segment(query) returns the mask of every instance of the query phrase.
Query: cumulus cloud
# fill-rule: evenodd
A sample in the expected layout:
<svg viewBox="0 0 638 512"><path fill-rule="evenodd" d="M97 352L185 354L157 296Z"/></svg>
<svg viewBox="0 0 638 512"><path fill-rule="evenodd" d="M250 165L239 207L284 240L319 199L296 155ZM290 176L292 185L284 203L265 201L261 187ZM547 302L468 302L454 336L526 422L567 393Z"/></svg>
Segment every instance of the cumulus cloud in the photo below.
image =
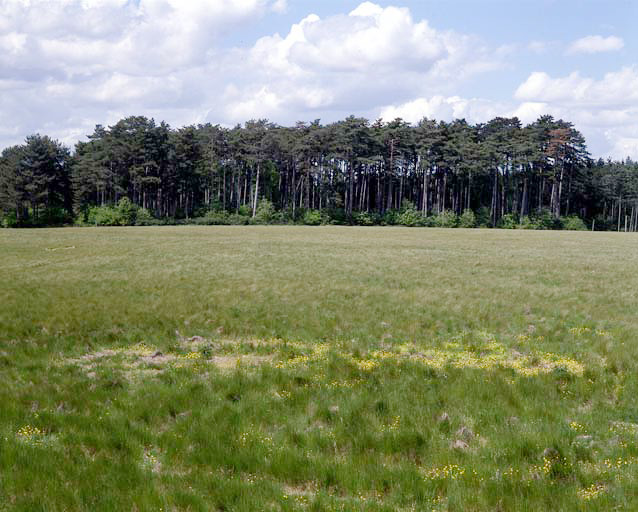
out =
<svg viewBox="0 0 638 512"><path fill-rule="evenodd" d="M638 102L638 67L625 67L618 71L606 73L601 80L583 77L577 72L572 73L565 77L553 78L545 72L534 72L518 88L514 94L517 99L527 101L559 102L566 104L595 107L629 106Z"/></svg>
<svg viewBox="0 0 638 512"><path fill-rule="evenodd" d="M290 26L290 30L261 37L242 47L230 48L224 38L261 16L274 16L288 9L287 0L0 0L0 147L23 140L26 135L40 130L71 144L91 132L95 123L110 124L127 115L140 114L166 120L175 126L208 121L230 125L263 116L280 123L320 118L327 121L353 114L390 119L401 117L414 123L423 117L442 119L466 118L470 122L482 122L499 115L518 115L527 123L546 113L576 122L593 141L592 150L601 154L637 156L638 120L638 68L629 66L596 80L575 72L558 78L541 71L529 74L510 98L499 101L459 95L459 87L483 73L506 67L513 53L512 46L491 47L478 37L432 26L426 19L416 19L408 8L378 5L367 0L349 12L323 17L311 13ZM620 38L592 36L573 43L574 51L599 51L623 46ZM559 43L531 43L526 51L546 52Z"/></svg>
<svg viewBox="0 0 638 512"><path fill-rule="evenodd" d="M37 131L49 133L71 144L82 134L90 132L94 124L112 122L122 115L141 114L167 118L174 123L190 123L199 118L202 104L219 93L223 86L215 84L223 72L221 68L226 56L220 53L220 41L229 31L271 11L281 12L287 8L284 0L75 0L0 0L0 126L0 143L0 147L21 141L25 135Z"/></svg>
<svg viewBox="0 0 638 512"><path fill-rule="evenodd" d="M605 37L598 35L591 35L579 39L571 43L567 50L567 54L577 54L582 53L587 54L591 54L614 51L618 51L624 47L624 40L616 36L611 36Z"/></svg>
<svg viewBox="0 0 638 512"><path fill-rule="evenodd" d="M252 116L273 115L282 121L295 121L291 116L314 116L316 112L368 113L386 102L385 98L407 99L425 90L445 92L469 77L501 66L505 48L490 49L477 38L455 32L436 30L425 20L415 20L407 8L383 7L371 2L364 2L348 13L324 18L311 14L294 24L286 35L275 34L261 38L248 50L237 54L234 61L239 63L243 73L231 73L240 78L232 83L231 95L226 97L228 117L236 121L243 120L237 116L245 113L247 104L255 108ZM254 101L255 96L263 96L264 102Z"/></svg>
<svg viewBox="0 0 638 512"><path fill-rule="evenodd" d="M543 113L548 113L574 122L587 136L594 154L623 158L627 156L638 159L638 66L629 66L606 74L599 80L582 76L576 72L563 77L553 77L543 72L534 72L519 86L514 97L522 102L513 112L527 122Z"/></svg>
<svg viewBox="0 0 638 512"><path fill-rule="evenodd" d="M465 119L471 123L483 122L502 114L507 109L506 105L493 101L477 98L464 98L457 96L448 96L436 95L429 98L418 98L396 106L392 105L383 107L380 111L380 117L387 121L397 118L401 118L409 123L416 123L424 118L450 121L456 119Z"/></svg>
<svg viewBox="0 0 638 512"><path fill-rule="evenodd" d="M553 77L544 72L533 72L515 91L512 99L504 101L438 95L419 97L403 103L385 106L379 110L379 115L387 120L400 117L409 122L415 123L424 117L449 121L461 118L473 123L485 122L497 116L517 117L525 124L533 122L543 115L549 115L572 122L585 135L592 154L597 156L638 159L638 67L632 66L608 73L598 80L574 72L564 77Z"/></svg>
<svg viewBox="0 0 638 512"><path fill-rule="evenodd" d="M287 0L125 0L0 0L0 92L0 118L9 120L9 126L0 132L0 145L17 142L30 132L43 131L72 143L79 129L90 132L93 124L114 122L117 116L139 114L165 119L174 125L207 121L231 124L262 116L281 123L320 117L329 120L355 113L367 116L389 101L406 101L425 92L449 95L455 86L470 77L501 66L506 49L489 47L476 37L432 27L427 20L413 18L410 9L364 2L349 12L325 17L309 14L292 25L286 34L269 34L244 47L229 48L223 44L225 35L256 17L287 11Z"/></svg>

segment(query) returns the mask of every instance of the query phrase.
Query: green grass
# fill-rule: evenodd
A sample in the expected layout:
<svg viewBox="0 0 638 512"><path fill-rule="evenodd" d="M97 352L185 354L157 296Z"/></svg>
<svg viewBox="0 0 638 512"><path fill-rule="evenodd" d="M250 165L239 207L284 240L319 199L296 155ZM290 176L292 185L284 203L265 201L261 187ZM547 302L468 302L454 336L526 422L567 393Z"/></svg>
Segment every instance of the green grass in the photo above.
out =
<svg viewBox="0 0 638 512"><path fill-rule="evenodd" d="M194 510L430 510L638 510L638 239L633 234L389 228L273 227L191 227L0 230L0 510Z"/></svg>

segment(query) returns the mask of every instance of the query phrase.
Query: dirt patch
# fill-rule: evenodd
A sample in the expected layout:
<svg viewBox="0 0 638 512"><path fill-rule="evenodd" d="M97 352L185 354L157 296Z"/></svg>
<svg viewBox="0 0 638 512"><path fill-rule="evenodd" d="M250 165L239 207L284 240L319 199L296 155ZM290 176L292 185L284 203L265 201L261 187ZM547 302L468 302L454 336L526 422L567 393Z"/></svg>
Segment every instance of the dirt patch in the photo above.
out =
<svg viewBox="0 0 638 512"><path fill-rule="evenodd" d="M99 351L83 355L79 359L83 361L92 361L108 357L112 357L118 354L118 351L109 349Z"/></svg>
<svg viewBox="0 0 638 512"><path fill-rule="evenodd" d="M230 355L228 356L213 356L209 361L207 361L221 369L230 369L240 366L258 366L272 361L274 357L273 355L264 356L248 355Z"/></svg>
<svg viewBox="0 0 638 512"><path fill-rule="evenodd" d="M284 493L289 496L302 496L311 497L315 495L318 491L318 486L316 482L309 481L311 482L303 482L299 484L294 485L284 484L282 487Z"/></svg>
<svg viewBox="0 0 638 512"><path fill-rule="evenodd" d="M214 366L222 370L228 370L240 367L255 367L272 361L275 355L226 354L225 347L211 346L208 341L201 338L196 337L188 339L184 338L180 344L182 349L190 351L186 354L164 353L151 346L141 343L130 347L113 349L105 349L85 354L76 358L65 359L62 363L80 367L92 379L97 378L97 370L101 368L114 368L123 371L125 377L129 380L137 380L151 378L170 368L177 368L198 365L207 365ZM213 355L207 358L198 349L205 345L218 352L222 351L222 355Z"/></svg>

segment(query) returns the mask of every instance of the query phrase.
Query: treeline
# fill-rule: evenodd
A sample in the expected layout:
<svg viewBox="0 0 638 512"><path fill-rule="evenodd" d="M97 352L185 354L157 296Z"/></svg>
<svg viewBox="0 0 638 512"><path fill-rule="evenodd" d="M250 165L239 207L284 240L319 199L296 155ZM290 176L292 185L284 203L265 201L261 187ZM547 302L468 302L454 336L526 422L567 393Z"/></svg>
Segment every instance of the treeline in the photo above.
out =
<svg viewBox="0 0 638 512"><path fill-rule="evenodd" d="M146 117L128 117L107 128L98 125L86 142L79 142L73 151L45 135L28 136L24 144L6 148L0 157L0 210L5 226L77 224L246 223L250 222L439 225L473 225L553 228L595 225L596 229L638 230L638 165L632 162L591 161L584 138L570 123L546 115L524 127L517 118L496 118L485 124L472 125L461 119L448 123L424 119L415 126L399 119L387 123L352 117L324 126L317 121L284 128L262 119L231 128L208 124L173 129Z"/></svg>

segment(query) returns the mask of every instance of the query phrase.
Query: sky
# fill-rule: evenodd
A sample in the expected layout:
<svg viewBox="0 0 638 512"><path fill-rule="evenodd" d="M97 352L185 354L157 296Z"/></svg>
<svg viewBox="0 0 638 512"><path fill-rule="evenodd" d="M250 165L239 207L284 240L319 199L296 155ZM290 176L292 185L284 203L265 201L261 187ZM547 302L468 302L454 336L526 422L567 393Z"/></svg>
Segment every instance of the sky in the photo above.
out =
<svg viewBox="0 0 638 512"><path fill-rule="evenodd" d="M634 26L638 17L638 0L397 0L385 1L315 0L0 0L0 149L23 142L32 133L48 134L70 146L92 133L96 124L111 125L128 115L144 115L177 127L206 122L228 126L263 117L282 125L318 119L327 123L353 115L389 121L397 117L415 123L424 117L448 121L461 117L474 124L500 116L518 116L525 125L545 114L569 121L585 135L592 157L638 159L638 34Z"/></svg>

